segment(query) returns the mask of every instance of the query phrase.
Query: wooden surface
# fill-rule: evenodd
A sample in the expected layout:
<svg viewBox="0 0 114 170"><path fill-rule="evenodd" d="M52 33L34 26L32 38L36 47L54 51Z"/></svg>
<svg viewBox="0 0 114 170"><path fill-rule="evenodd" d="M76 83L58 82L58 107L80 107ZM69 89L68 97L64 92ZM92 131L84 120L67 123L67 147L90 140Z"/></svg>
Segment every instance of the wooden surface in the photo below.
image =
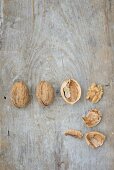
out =
<svg viewBox="0 0 114 170"><path fill-rule="evenodd" d="M114 0L0 0L0 125L1 129L0 134L0 170L114 170L114 53ZM26 109L17 109L10 104L9 93L12 83L19 79L24 80L30 88L32 101ZM84 139L80 140L70 137L65 137L63 133L67 128L73 128L80 130L84 133L93 130L97 130L103 133L107 136L106 142L101 148L94 150L88 147ZM74 78L79 82L82 88L82 96L80 101L76 104L72 106L65 103L61 97L59 91L61 83L65 78ZM47 80L51 82L56 90L56 97L54 103L48 107L43 107L38 104L35 97L35 90L36 84L41 80ZM85 100L87 89L92 82L101 83L104 87L104 97L99 103L94 105ZM99 125L91 129L86 128L82 121L82 116L91 108L99 108L103 115L103 119Z"/></svg>

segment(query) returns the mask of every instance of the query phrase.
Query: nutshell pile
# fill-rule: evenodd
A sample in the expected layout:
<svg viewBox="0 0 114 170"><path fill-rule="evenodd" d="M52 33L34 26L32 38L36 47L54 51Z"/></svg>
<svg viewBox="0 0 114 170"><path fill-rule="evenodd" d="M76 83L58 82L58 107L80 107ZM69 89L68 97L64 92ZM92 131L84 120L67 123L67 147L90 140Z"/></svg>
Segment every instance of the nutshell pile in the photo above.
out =
<svg viewBox="0 0 114 170"><path fill-rule="evenodd" d="M17 81L12 85L10 97L13 105L19 108L23 108L23 107L27 106L30 101L30 93L28 88L26 84L22 81ZM81 96L81 88L79 84L76 80L72 79L67 79L69 80L66 80L62 83L60 91L61 91L61 95L65 102L66 102L71 105L77 103ZM40 103L45 106L47 106L53 103L55 96L55 92L53 87L49 82L45 81L41 81L36 87L36 94L35 94L38 101ZM96 148L100 146L104 143L106 137L101 133L96 131L92 131L85 134L85 139L88 145L92 147L92 148ZM101 112L97 109L93 108L95 109L92 109L87 113L85 117L82 117L82 119L85 125L89 128L91 128L95 126L99 123L100 123L102 116ZM86 99L93 103L96 103L100 101L103 95L103 89L101 85L98 85L94 83L89 87ZM68 135L81 139L83 138L83 135L81 131L73 129L69 129L63 134Z"/></svg>

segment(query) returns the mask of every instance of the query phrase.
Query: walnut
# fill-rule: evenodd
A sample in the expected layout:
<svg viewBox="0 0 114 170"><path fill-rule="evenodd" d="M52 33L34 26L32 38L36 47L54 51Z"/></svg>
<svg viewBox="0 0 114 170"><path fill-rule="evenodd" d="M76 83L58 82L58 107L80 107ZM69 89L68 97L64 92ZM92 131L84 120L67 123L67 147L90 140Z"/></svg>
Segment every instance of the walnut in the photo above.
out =
<svg viewBox="0 0 114 170"><path fill-rule="evenodd" d="M98 85L94 83L89 87L88 91L86 99L87 99L93 103L96 103L102 98L103 94L103 87L100 85Z"/></svg>
<svg viewBox="0 0 114 170"><path fill-rule="evenodd" d="M85 137L87 144L93 148L96 148L101 146L101 144L102 146L104 142L106 137L101 133L100 132L92 131L94 132L90 132L86 133Z"/></svg>
<svg viewBox="0 0 114 170"><path fill-rule="evenodd" d="M37 85L36 92L36 96L39 102L44 105L47 106L51 104L53 102L54 98L55 95L53 86L48 82L46 81L42 81Z"/></svg>
<svg viewBox="0 0 114 170"><path fill-rule="evenodd" d="M69 129L63 133L67 136L68 135L81 139L83 136L81 132L82 131L78 131L74 129Z"/></svg>
<svg viewBox="0 0 114 170"><path fill-rule="evenodd" d="M99 122L100 124L101 119L101 115L100 111L96 109L93 109L89 111L85 117L82 117L82 118L84 122L87 126L88 127L93 127L97 125Z"/></svg>
<svg viewBox="0 0 114 170"><path fill-rule="evenodd" d="M81 88L77 81L73 79L68 79L70 80L66 80L62 83L61 90L61 95L66 102L70 104L74 104L75 103L80 99L81 95Z"/></svg>
<svg viewBox="0 0 114 170"><path fill-rule="evenodd" d="M15 82L12 87L11 92L11 100L13 104L14 105L19 108L25 107L29 102L30 100L29 90L25 83L22 81L18 81L20 82Z"/></svg>

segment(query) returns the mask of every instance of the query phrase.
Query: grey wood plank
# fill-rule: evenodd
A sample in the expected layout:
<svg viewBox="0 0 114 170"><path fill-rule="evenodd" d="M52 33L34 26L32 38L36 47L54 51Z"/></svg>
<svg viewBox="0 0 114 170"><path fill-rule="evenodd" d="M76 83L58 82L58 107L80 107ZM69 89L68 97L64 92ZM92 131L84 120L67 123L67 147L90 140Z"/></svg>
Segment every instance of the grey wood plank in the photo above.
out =
<svg viewBox="0 0 114 170"><path fill-rule="evenodd" d="M1 25L1 29L0 70L0 124L1 128L0 135L0 170L78 170L113 170L114 164L114 127L113 129L114 119L113 113L114 107L113 103L114 95L114 35L114 0L71 0L43 0L1 0L1 7L0 17ZM83 123L81 118L89 109L95 107L99 108L103 114L103 118L100 124L92 129L103 132L107 137L105 144L101 148L94 150L88 147L84 139L80 141L70 137L65 137L63 133L66 129L71 128L82 130L83 133L90 131ZM31 103L24 109L17 109L11 105L9 93L12 83L19 79L24 80L29 86L31 94ZM81 99L77 104L70 106L64 102L60 95L59 91L62 81L67 78L75 78L80 84L82 88L82 95ZM41 80L47 80L51 82L55 88L56 96L54 103L48 107L43 107L38 104L35 97L35 90L36 84ZM104 98L97 104L93 105L84 99L85 98L88 87L93 82L101 83L104 87Z"/></svg>

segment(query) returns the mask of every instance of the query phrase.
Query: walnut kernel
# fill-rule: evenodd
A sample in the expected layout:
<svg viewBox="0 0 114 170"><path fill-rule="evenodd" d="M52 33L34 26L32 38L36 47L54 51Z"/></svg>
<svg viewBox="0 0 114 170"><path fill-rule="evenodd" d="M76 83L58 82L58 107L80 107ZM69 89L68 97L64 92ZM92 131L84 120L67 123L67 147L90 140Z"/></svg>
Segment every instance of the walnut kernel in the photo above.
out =
<svg viewBox="0 0 114 170"><path fill-rule="evenodd" d="M88 100L92 102L93 103L98 103L96 102L100 101L101 97L102 99L103 93L103 87L100 85L96 85L98 84L94 83L89 87L88 92L86 98Z"/></svg>

